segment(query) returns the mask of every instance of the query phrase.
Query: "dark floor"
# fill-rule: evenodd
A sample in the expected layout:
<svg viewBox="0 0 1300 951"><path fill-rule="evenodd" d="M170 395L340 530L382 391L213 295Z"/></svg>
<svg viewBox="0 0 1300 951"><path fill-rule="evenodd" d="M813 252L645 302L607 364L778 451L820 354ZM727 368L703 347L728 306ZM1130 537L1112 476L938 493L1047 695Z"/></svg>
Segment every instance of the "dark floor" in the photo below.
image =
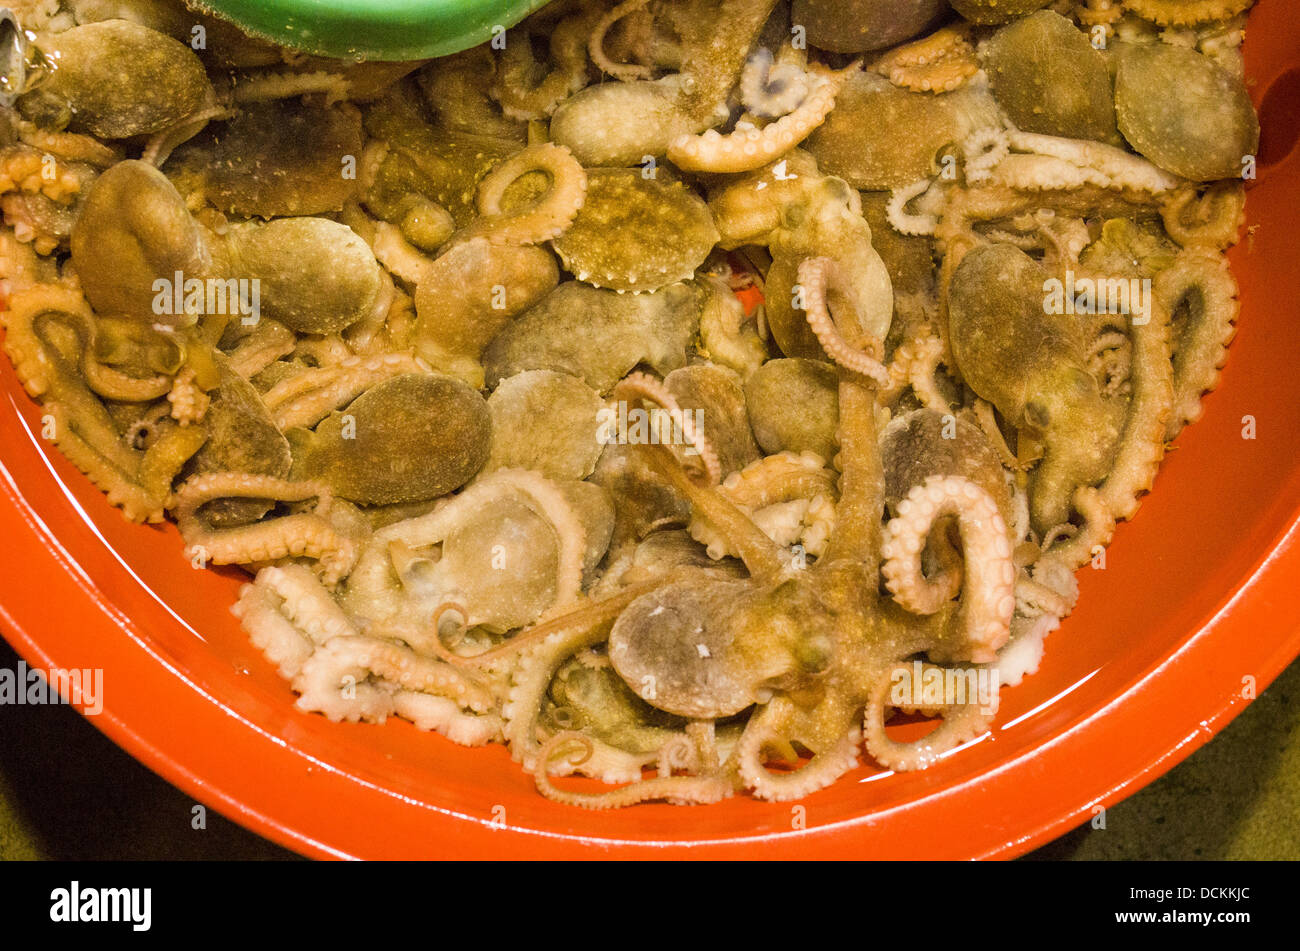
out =
<svg viewBox="0 0 1300 951"><path fill-rule="evenodd" d="M291 859L296 857L206 809L206 829L193 828L196 803L122 752L70 707L0 705L0 859ZM1032 859L1300 859L1300 702L1300 665L1298 661L1216 738L1160 780L1108 811L1104 830L1081 827L1031 854ZM0 668L14 669L18 657L0 640Z"/></svg>

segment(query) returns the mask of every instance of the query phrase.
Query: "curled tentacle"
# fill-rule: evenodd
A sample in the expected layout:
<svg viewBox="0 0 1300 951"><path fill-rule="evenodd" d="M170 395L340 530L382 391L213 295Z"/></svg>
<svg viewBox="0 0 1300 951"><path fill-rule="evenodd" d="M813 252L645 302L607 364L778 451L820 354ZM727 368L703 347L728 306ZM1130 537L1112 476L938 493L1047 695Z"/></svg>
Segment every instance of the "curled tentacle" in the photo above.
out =
<svg viewBox="0 0 1300 951"><path fill-rule="evenodd" d="M655 379L647 374L638 372L631 374L618 384L613 394L616 399L639 399L658 404L668 415L674 427L679 426L688 445L688 453L696 456L703 467L708 485L715 485L721 479L721 465L718 454L704 433L696 427L693 415L683 412L675 399L662 382Z"/></svg>
<svg viewBox="0 0 1300 951"><path fill-rule="evenodd" d="M799 285L803 289L804 305L809 325L829 357L840 366L866 377L883 389L891 385L889 372L876 356L853 348L843 335L843 331L831 311L830 295L838 289L843 279L838 266L830 258L812 258L801 263L798 270Z"/></svg>
<svg viewBox="0 0 1300 951"><path fill-rule="evenodd" d="M193 477L178 490L173 501L178 526L187 544L186 556L220 565L260 563L291 557L304 557L319 561L326 584L334 584L349 573L357 558L358 546L355 539L342 533L328 518L332 496L327 486L313 482L292 482L277 478L240 473L216 473ZM282 502L300 502L317 499L315 510L273 518L265 522L225 529L216 529L202 517L201 508L208 503L223 498L267 499Z"/></svg>
<svg viewBox="0 0 1300 951"><path fill-rule="evenodd" d="M777 774L766 768L763 752L774 744L784 749L789 745L781 731L790 717L790 702L782 698L775 698L748 723L733 753L742 784L759 798L769 801L789 801L802 798L833 783L859 763L858 750L862 735L856 725L849 726L841 739L828 749L816 753L808 763L789 773Z"/></svg>
<svg viewBox="0 0 1300 951"><path fill-rule="evenodd" d="M961 143L966 181L973 185L987 181L991 176L991 171L1010 153L1010 142L1006 129L1001 125L983 126L972 133Z"/></svg>
<svg viewBox="0 0 1300 951"><path fill-rule="evenodd" d="M718 491L739 508L778 545L785 549L799 542L808 554L818 558L823 554L834 526L834 500L837 496L838 475L815 453L784 452L755 462L742 471L731 474ZM696 517L689 525L690 535L706 547L711 558L718 559L739 554L729 545L727 538L702 517Z"/></svg>
<svg viewBox="0 0 1300 951"><path fill-rule="evenodd" d="M934 763L942 754L977 737L986 730L997 708L997 695L988 706L981 703L981 698L967 698L965 702L945 704L942 708L919 707L926 713L937 713L943 717L943 722L936 730L919 740L902 744L887 735L885 725L889 708L902 706L917 709L915 705L897 701L892 694L904 679L910 681L915 668L910 664L895 664L880 676L867 699L863 730L863 736L867 752L881 765L897 771L923 769ZM907 693L914 694L917 688L913 685ZM944 670L926 664L927 669Z"/></svg>
<svg viewBox="0 0 1300 951"><path fill-rule="evenodd" d="M94 317L81 294L66 288L36 285L13 294L3 316L6 333L4 345L21 384L33 396L42 398L54 445L133 521L161 522L172 483L186 461L200 449L207 435L196 428L175 428L154 441L143 453L135 449L122 435L100 399L91 390L84 368L95 366L90 375L105 388L133 387L128 378L110 368L99 366L93 354L95 335ZM58 327L71 332L76 338L75 352L69 355L53 343ZM153 381L147 381L129 392L161 395Z"/></svg>
<svg viewBox="0 0 1300 951"><path fill-rule="evenodd" d="M929 236L934 234L938 225L938 217L934 214L922 212L909 212L906 207L916 199L926 195L935 184L931 178L923 178L911 184L892 190L885 209L888 223L901 234L912 236Z"/></svg>
<svg viewBox="0 0 1300 951"><path fill-rule="evenodd" d="M192 425L202 421L211 402L211 398L197 382L195 368L185 365L172 381L166 396L171 407L170 416L182 426Z"/></svg>
<svg viewBox="0 0 1300 951"><path fill-rule="evenodd" d="M534 57L529 39L525 36L508 43L500 54L499 78L494 91L506 116L519 121L541 120L551 116L562 101L588 85L588 38L599 8L593 8L562 20L552 31L550 47L554 68L544 73Z"/></svg>
<svg viewBox="0 0 1300 951"><path fill-rule="evenodd" d="M753 115L765 118L776 118L795 112L808 97L811 81L805 70L795 63L777 63L771 51L765 48L761 48L749 58L740 80L741 103Z"/></svg>
<svg viewBox="0 0 1300 951"><path fill-rule="evenodd" d="M537 728L543 699L558 667L577 651L603 643L608 637L610 627L621 612L636 598L625 592L546 623L523 635L527 639L510 648L508 656L517 658L507 695L501 709L505 724L504 733L513 758L531 773L538 762ZM525 648L521 656L517 652L519 645Z"/></svg>
<svg viewBox="0 0 1300 951"><path fill-rule="evenodd" d="M1009 635L1010 620L1015 608L1015 570L1006 526L994 500L984 489L964 478L935 476L913 489L898 506L898 516L887 525L882 550L884 561L881 571L889 590L906 609L917 614L934 614L951 595L951 584L927 580L922 571L920 555L935 521L944 515L956 515L965 553L961 627L965 647L971 659L978 663L990 662Z"/></svg>
<svg viewBox="0 0 1300 951"><path fill-rule="evenodd" d="M317 647L334 637L360 633L311 571L303 566L291 564L282 567L272 566L262 569L253 583L242 586L238 602L231 609L253 642L287 679L294 678Z"/></svg>
<svg viewBox="0 0 1300 951"><path fill-rule="evenodd" d="M1180 189L1168 197L1161 207L1161 215L1166 231L1173 240L1183 247L1201 246L1221 251L1234 245L1245 219L1245 194L1243 186L1237 182L1221 182L1213 185L1202 193L1192 186Z"/></svg>
<svg viewBox="0 0 1300 951"><path fill-rule="evenodd" d="M486 237L491 243L533 245L557 238L570 227L585 203L588 185L586 172L567 148L549 142L528 148L502 163L479 184L478 208L482 217L453 240L460 241L479 236ZM551 185L546 192L530 204L518 209L504 210L502 201L509 187L520 178L533 172L542 172L548 176Z"/></svg>
<svg viewBox="0 0 1300 951"><path fill-rule="evenodd" d="M381 722L395 711L394 694L399 690L429 694L454 700L459 707L482 713L492 708L491 692L461 671L441 662L427 658L400 644L364 635L343 635L331 639L316 649L302 667L292 685L301 693L296 706L307 712L319 712L334 720Z"/></svg>
<svg viewBox="0 0 1300 951"><path fill-rule="evenodd" d="M1035 565L1035 569L1050 570L1049 566L1061 566L1065 571L1072 572L1092 559L1096 551L1109 543L1115 531L1115 517L1100 491L1092 487L1079 487L1075 492L1072 500L1074 509L1083 517L1082 526L1069 525L1069 534L1061 541L1048 545L1046 537L1043 554Z"/></svg>
<svg viewBox="0 0 1300 951"><path fill-rule="evenodd" d="M588 46L588 51L592 61L601 71L625 82L648 79L653 75L653 69L640 64L620 63L611 59L605 49L605 39L610 29L621 20L647 6L650 0L625 0L603 14L596 24L592 31Z"/></svg>
<svg viewBox="0 0 1300 951"><path fill-rule="evenodd" d="M821 125L834 107L836 97L850 74L859 68L856 64L841 72L814 71L810 90L799 107L761 129L753 126L738 129L725 136L712 129L700 135L681 135L671 143L668 150L668 158L681 169L694 172L737 173L759 169L779 158L797 146Z"/></svg>
<svg viewBox="0 0 1300 951"><path fill-rule="evenodd" d="M896 349L888 368L891 380L890 388L879 393L882 403L890 403L899 396L904 389L909 387L924 407L946 415L952 411L949 402L936 384L936 376L943 361L943 343L937 336L927 333L924 337L908 339Z"/></svg>

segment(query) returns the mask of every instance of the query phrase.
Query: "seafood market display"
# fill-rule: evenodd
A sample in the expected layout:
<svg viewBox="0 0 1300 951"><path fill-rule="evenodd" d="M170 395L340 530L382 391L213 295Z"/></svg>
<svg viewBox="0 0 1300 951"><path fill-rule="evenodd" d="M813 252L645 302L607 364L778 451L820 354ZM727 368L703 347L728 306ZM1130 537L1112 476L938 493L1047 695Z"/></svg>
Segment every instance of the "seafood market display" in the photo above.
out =
<svg viewBox="0 0 1300 951"><path fill-rule="evenodd" d="M546 797L582 808L805 797L861 765L920 770L985 734L996 721L999 691L1031 674L1079 595L1074 572L1096 558L1153 485L1164 453L1216 385L1239 310L1225 251L1237 241L1260 134L1240 59L1247 0L556 0L479 48L425 63L340 62L275 47L173 0L22 0L0 13L0 261L5 349L50 441L134 522L174 520L184 541L175 570L232 565L249 572L233 613L309 714L378 724L393 716L466 746L503 742ZM933 720L928 734L895 726Z"/></svg>

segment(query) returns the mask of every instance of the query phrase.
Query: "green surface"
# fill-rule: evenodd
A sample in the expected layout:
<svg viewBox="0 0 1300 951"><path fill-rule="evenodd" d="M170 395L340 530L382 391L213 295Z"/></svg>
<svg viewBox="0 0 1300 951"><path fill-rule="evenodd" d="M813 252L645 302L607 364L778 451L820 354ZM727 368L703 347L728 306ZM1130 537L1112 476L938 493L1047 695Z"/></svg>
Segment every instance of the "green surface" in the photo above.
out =
<svg viewBox="0 0 1300 951"><path fill-rule="evenodd" d="M291 859L295 856L206 810L206 829L192 828L196 803L122 752L72 709L62 706L0 706L0 859ZM1107 811L1105 829L1093 829L1089 823L1030 855L1035 859L1300 859L1300 664L1295 663L1215 739L1155 783ZM0 668L15 669L18 658L0 641Z"/></svg>
<svg viewBox="0 0 1300 951"><path fill-rule="evenodd" d="M550 0L193 0L192 5L237 23L246 33L317 55L357 59L407 61L455 53L487 41L499 30L516 24Z"/></svg>

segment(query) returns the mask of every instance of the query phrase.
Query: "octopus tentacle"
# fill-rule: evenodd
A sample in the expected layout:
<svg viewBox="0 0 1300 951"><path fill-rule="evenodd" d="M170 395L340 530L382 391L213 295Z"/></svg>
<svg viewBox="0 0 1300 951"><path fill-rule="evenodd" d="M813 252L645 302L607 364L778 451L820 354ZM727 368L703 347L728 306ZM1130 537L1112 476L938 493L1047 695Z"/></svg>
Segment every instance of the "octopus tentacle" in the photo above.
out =
<svg viewBox="0 0 1300 951"><path fill-rule="evenodd" d="M1203 246L1218 251L1225 250L1235 244L1245 219L1245 190L1240 182L1219 182L1201 193L1191 186L1180 189L1168 197L1161 207L1161 215L1167 234L1182 247Z"/></svg>
<svg viewBox="0 0 1300 951"><path fill-rule="evenodd" d="M622 19L648 6L649 0L625 0L603 14L594 26L589 40L588 51L592 61L601 71L622 81L628 82L652 78L653 71L650 67L639 64L620 63L611 59L605 49L605 40L609 30Z"/></svg>
<svg viewBox="0 0 1300 951"><path fill-rule="evenodd" d="M987 181L991 176L992 169L1010 153L1010 140L1006 130L1002 125L983 126L973 132L961 143L966 181L970 184L979 184Z"/></svg>
<svg viewBox="0 0 1300 951"><path fill-rule="evenodd" d="M538 80L534 79L542 69L534 57L530 41L525 37L507 44L501 55L498 80L494 92L506 117L522 121L547 119L566 98L583 89L588 83L588 37L599 8L593 8L565 19L554 28L550 42L551 57L556 66Z"/></svg>
<svg viewBox="0 0 1300 951"><path fill-rule="evenodd" d="M1075 530L1069 538L1057 544L1043 546L1045 551L1034 567L1044 569L1049 565L1060 565L1070 572L1089 562L1097 548L1106 546L1113 536L1116 522L1114 515L1099 489L1084 486L1076 489L1072 500L1074 509L1083 517L1083 524Z"/></svg>
<svg viewBox="0 0 1300 951"><path fill-rule="evenodd" d="M300 565L289 564L283 567L273 566L262 569L253 583L241 587L238 602L231 609L249 635L251 640L287 679L295 678L316 647L334 637L360 633L311 571Z"/></svg>
<svg viewBox="0 0 1300 951"><path fill-rule="evenodd" d="M31 195L39 194L57 202L66 202L82 190L82 177L66 163L51 155L54 160L52 165L47 166L45 155L37 149L24 145L17 145L0 150L0 195L15 191Z"/></svg>
<svg viewBox="0 0 1300 951"><path fill-rule="evenodd" d="M718 491L744 512L772 540L784 548L802 540L804 549L816 558L823 553L834 525L834 509L832 501L837 495L837 474L826 468L824 459L811 452L802 454L784 452L757 461L739 472L732 473ZM695 517L688 526L691 536L706 546L710 557L716 560L737 553L729 546L727 538L702 517Z"/></svg>
<svg viewBox="0 0 1300 951"><path fill-rule="evenodd" d="M311 95L322 95L328 105L345 100L350 96L351 83L344 74L323 70L307 72L262 70L242 72L230 88L233 102L242 104Z"/></svg>
<svg viewBox="0 0 1300 951"><path fill-rule="evenodd" d="M332 500L329 487L317 482L292 482L272 477L238 473L215 473L193 477L177 491L173 501L178 526L187 544L187 558L202 557L217 565L267 562L288 557L304 557L319 561L325 584L335 584L348 573L356 561L358 550L356 541L340 532L327 517ZM316 511L281 516L262 523L221 530L215 529L202 518L200 510L207 503L220 498L249 498L296 502L317 498Z"/></svg>
<svg viewBox="0 0 1300 951"><path fill-rule="evenodd" d="M454 700L417 691L399 690L393 694L393 713L408 720L421 730L436 732L458 745L470 747L482 746L502 740L502 720L496 713L477 713L465 710Z"/></svg>
<svg viewBox="0 0 1300 951"><path fill-rule="evenodd" d="M938 216L928 213L914 213L907 210L908 204L929 192L935 182L927 176L909 185L893 189L885 209L888 223L901 234L912 236L930 236L934 234L938 224Z"/></svg>
<svg viewBox="0 0 1300 951"><path fill-rule="evenodd" d="M885 483L876 416L876 393L857 379L843 371L839 389L840 422L837 433L840 449L837 466L841 473L840 502L836 510L836 524L822 561L831 562L841 559L861 561L879 551L884 510Z"/></svg>
<svg viewBox="0 0 1300 951"><path fill-rule="evenodd" d="M833 108L839 92L851 73L860 68L857 63L840 72L814 71L810 91L798 108L761 129L751 126L737 129L725 136L712 129L700 135L682 134L669 145L668 158L681 170L697 172L734 173L753 171L771 163L797 146L822 124Z"/></svg>
<svg viewBox="0 0 1300 951"><path fill-rule="evenodd" d="M537 728L543 699L557 669L571 654L606 641L611 626L632 599L616 596L539 627L528 640L526 651L518 658L501 711L505 724L504 733L513 758L529 772L536 768L540 747L537 741Z"/></svg>
<svg viewBox="0 0 1300 951"><path fill-rule="evenodd" d="M663 800L676 804L709 804L718 802L732 795L732 784L717 776L679 776L663 775L634 782L621 788L599 793L580 793L558 789L550 779L548 765L566 744L576 744L580 749L568 755L572 765L579 765L592 756L594 747L593 741L579 732L567 731L555 734L540 749L537 755L537 765L533 771L538 791L552 801L591 810L621 808L648 801Z"/></svg>
<svg viewBox="0 0 1300 951"><path fill-rule="evenodd" d="M729 549L735 551L753 576L759 578L771 578L779 575L787 569L782 550L740 509L718 491L716 487L702 485L688 475L668 448L663 446L644 445L637 447L647 458L653 468L687 498L695 516L709 521L728 542Z"/></svg>
<svg viewBox="0 0 1300 951"><path fill-rule="evenodd" d="M194 367L184 366L172 381L166 396L171 407L170 416L182 426L192 425L202 421L211 402L211 398L197 383Z"/></svg>
<svg viewBox="0 0 1300 951"><path fill-rule="evenodd" d="M438 654L442 659L456 666L489 668L518 658L522 653L569 631L613 621L619 613L639 597L656 589L665 581L626 588L600 600L588 600L571 607L564 613L539 622L515 635L498 647L474 655ZM435 614L463 610L453 599L440 605Z"/></svg>
<svg viewBox="0 0 1300 951"><path fill-rule="evenodd" d="M715 485L721 478L721 463L717 452L703 431L696 428L693 415L683 412L676 400L662 382L645 373L636 372L629 375L616 386L613 395L615 399L639 399L659 405L675 422L680 419L683 436L698 457L709 485Z"/></svg>
<svg viewBox="0 0 1300 951"><path fill-rule="evenodd" d="M1225 259L1213 251L1193 247L1180 253L1171 266L1155 276L1154 287L1159 309L1165 311L1173 322L1173 406L1165 436L1172 441L1186 424L1198 420L1203 412L1201 395L1216 388L1220 371L1227 358L1227 347L1235 334L1235 322L1239 312L1236 283ZM1189 312L1184 321L1179 322L1179 308L1185 304Z"/></svg>
<svg viewBox="0 0 1300 951"><path fill-rule="evenodd" d="M296 344L296 335L281 323L267 319L259 321L258 327L226 355L230 370L247 381L273 363L291 352Z"/></svg>
<svg viewBox="0 0 1300 951"><path fill-rule="evenodd" d="M1163 195L1178 188L1182 181L1143 158L1107 144L1011 130L1007 138L1014 152L1004 157L991 172L991 183L1038 191L1072 190L1090 185L1106 189L1152 195Z"/></svg>
<svg viewBox="0 0 1300 951"><path fill-rule="evenodd" d="M434 264L435 259L423 253L407 240L399 226L383 221L373 221L373 235L369 243L377 261L392 275L411 286L417 286L423 281ZM441 206L433 205L444 213L450 220L450 215Z"/></svg>
<svg viewBox="0 0 1300 951"><path fill-rule="evenodd" d="M937 386L936 377L943 359L943 345L941 340L932 334L928 333L924 336L907 340L896 349L888 368L891 380L891 386L880 393L881 403L890 403L900 395L905 388L910 387L923 406L944 415L951 413L951 408L947 399Z"/></svg>
<svg viewBox="0 0 1300 951"><path fill-rule="evenodd" d="M491 243L533 245L557 238L569 228L585 203L588 184L586 172L566 147L548 142L528 148L505 161L484 178L479 187L478 208L482 217L452 240L459 242L480 236L487 238ZM520 209L503 211L502 200L508 188L522 176L540 171L550 178L550 188L533 203Z"/></svg>
<svg viewBox="0 0 1300 951"><path fill-rule="evenodd" d="M872 70L887 78L894 85L916 92L945 93L959 88L978 72L979 66L974 49L968 41L969 26L964 24L945 27L922 39L897 47L884 55L872 66Z"/></svg>
<svg viewBox="0 0 1300 951"><path fill-rule="evenodd" d="M432 369L420 357L404 353L389 353L367 358L349 357L339 364L306 370L280 381L264 394L263 400L278 428L311 427L333 411L347 404L373 386L398 376L409 374L432 374Z"/></svg>
<svg viewBox="0 0 1300 951"><path fill-rule="evenodd" d="M123 156L120 149L102 142L90 135L43 129L31 122L20 121L18 127L18 140L44 153L48 153L72 162L82 162L100 169L105 169L122 160Z"/></svg>
<svg viewBox="0 0 1300 951"><path fill-rule="evenodd" d="M867 752L881 765L896 771L906 771L926 768L946 752L977 737L986 730L997 708L997 697L987 706L982 706L977 698L944 706L940 712L944 722L935 730L920 740L902 744L887 735L885 725L889 708L895 706L890 694L901 677L910 678L913 674L912 664L895 664L879 677L867 698L863 726L863 736Z"/></svg>
<svg viewBox="0 0 1300 951"><path fill-rule="evenodd" d="M805 70L795 63L789 62L778 63L770 50L761 47L749 59L742 74L739 87L742 105L753 115L765 118L776 118L794 112L806 99L810 90L810 80Z"/></svg>
<svg viewBox="0 0 1300 951"><path fill-rule="evenodd" d="M198 429L174 429L161 437L142 453L130 449L117 435L103 415L102 405L96 414L80 410L71 411L60 401L48 398L42 408L52 420L55 433L54 445L105 494L110 504L120 508L130 521L157 523L163 520L172 482L188 459L200 449L207 435Z"/></svg>
<svg viewBox="0 0 1300 951"><path fill-rule="evenodd" d="M1012 452L996 420L992 404L982 399L977 398L972 405L975 419L991 445L998 454L1003 466L1014 471L1027 472L1041 459L1042 447L1038 444L1036 454L1024 454L1024 445L1019 445L1020 453ZM1027 437L1023 434L1020 438L1021 443L1027 442Z"/></svg>
<svg viewBox="0 0 1300 951"><path fill-rule="evenodd" d="M44 285L36 285L13 294L3 318L6 330L5 347L21 383L30 395L44 399L43 411L53 420L53 444L133 521L161 522L173 479L187 459L199 450L206 437L202 432L172 432L141 453L124 440L103 405L71 363L56 348L49 345L37 324L45 317L65 324L77 335L80 367L93 364L94 318L83 296L73 289ZM106 369L102 381L118 382L114 372Z"/></svg>
<svg viewBox="0 0 1300 951"><path fill-rule="evenodd" d="M774 743L784 744L784 734L793 713L792 703L779 696L768 703L765 709L751 718L732 753L742 785L758 798L769 801L789 801L803 798L833 783L859 764L858 748L861 742L861 733L856 724L846 724L845 734L833 747L815 753L808 763L790 773L776 774L767 769L763 757L764 749Z"/></svg>
<svg viewBox="0 0 1300 951"><path fill-rule="evenodd" d="M798 267L798 282L803 291L805 313L810 327L827 354L836 364L869 379L882 389L887 388L891 382L889 372L876 356L853 348L845 338L830 308L829 294L843 285L844 279L839 267L832 259L823 257L804 260ZM873 342L873 347L878 350L878 342Z"/></svg>
<svg viewBox="0 0 1300 951"><path fill-rule="evenodd" d="M341 366L359 358L346 343L339 334L326 334L318 336L299 336L293 350L290 355L291 359L309 362L322 369Z"/></svg>
<svg viewBox="0 0 1300 951"><path fill-rule="evenodd" d="M256 584L245 584L240 589L236 603L231 608L231 613L240 620L241 625L253 644L276 668L281 677L291 680L301 671L302 666L315 650L315 646L280 609L281 603L269 590Z"/></svg>
<svg viewBox="0 0 1300 951"><path fill-rule="evenodd" d="M1145 323L1132 319L1130 333L1133 347L1131 380L1132 392L1124 432L1110 473L1101 488L1101 496L1114 519L1130 519L1140 505L1138 496L1151 488L1164 455L1166 436L1175 399L1175 374L1169 358L1169 310L1156 301Z"/></svg>
<svg viewBox="0 0 1300 951"><path fill-rule="evenodd" d="M1194 26L1236 16L1250 7L1254 0L1125 0L1124 7L1140 17L1162 26Z"/></svg>
<svg viewBox="0 0 1300 951"><path fill-rule="evenodd" d="M950 585L925 579L919 557L936 519L946 515L956 515L965 553L964 578L960 625L970 658L979 663L991 662L1009 635L1010 620L1015 608L1015 569L1006 526L993 498L979 485L957 476L932 476L924 485L915 487L897 507L898 515L887 524L882 551L884 562L881 573L889 590L903 607L916 614L936 614L950 595Z"/></svg>
<svg viewBox="0 0 1300 951"><path fill-rule="evenodd" d="M485 712L491 708L492 696L486 688L449 665L421 656L406 646L369 636L351 634L334 637L316 649L293 680L293 688L300 693L296 706L306 712L320 712L332 720L381 722L394 711L394 693L400 690L445 697L472 711Z"/></svg>

